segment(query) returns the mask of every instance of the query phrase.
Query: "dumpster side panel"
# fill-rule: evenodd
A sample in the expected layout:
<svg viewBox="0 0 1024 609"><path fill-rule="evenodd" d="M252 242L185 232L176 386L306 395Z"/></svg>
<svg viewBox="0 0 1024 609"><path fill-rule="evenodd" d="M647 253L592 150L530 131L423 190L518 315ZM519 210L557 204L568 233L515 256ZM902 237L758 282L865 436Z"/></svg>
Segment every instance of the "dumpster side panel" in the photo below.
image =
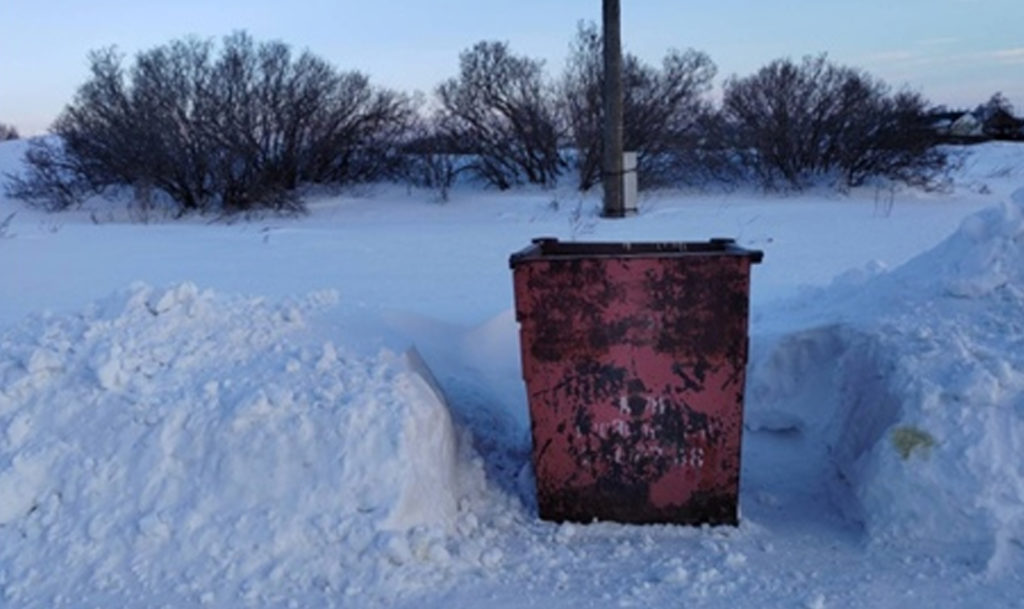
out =
<svg viewBox="0 0 1024 609"><path fill-rule="evenodd" d="M530 404L539 507L543 519L590 521L595 518L630 522L735 523L739 483L743 391L745 378L750 260L742 256L692 256L660 258L604 258L526 261L515 267L516 314L521 324L523 368Z"/></svg>

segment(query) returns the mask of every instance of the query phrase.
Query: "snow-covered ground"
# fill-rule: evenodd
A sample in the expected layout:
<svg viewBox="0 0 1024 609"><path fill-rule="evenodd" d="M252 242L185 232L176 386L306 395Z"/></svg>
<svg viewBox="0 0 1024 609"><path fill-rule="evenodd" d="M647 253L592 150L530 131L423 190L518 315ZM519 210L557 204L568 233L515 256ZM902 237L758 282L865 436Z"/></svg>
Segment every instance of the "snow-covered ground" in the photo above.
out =
<svg viewBox="0 0 1024 609"><path fill-rule="evenodd" d="M609 221L596 217L597 199L567 189L498 193L465 186L442 205L431 193L384 185L312 200L310 216L210 223L209 219L164 220L99 205L57 216L0 199L0 607L649 607L1024 607L1024 190L1024 146L991 144L970 149L951 194L867 188L845 195L823 190L797 195L659 192L644 196L638 217ZM699 240L728 235L766 255L753 270L751 336L739 528L553 524L538 520L533 502L526 400L521 378L508 255L539 235L591 240ZM14 170L24 143L0 143L0 172Z"/></svg>

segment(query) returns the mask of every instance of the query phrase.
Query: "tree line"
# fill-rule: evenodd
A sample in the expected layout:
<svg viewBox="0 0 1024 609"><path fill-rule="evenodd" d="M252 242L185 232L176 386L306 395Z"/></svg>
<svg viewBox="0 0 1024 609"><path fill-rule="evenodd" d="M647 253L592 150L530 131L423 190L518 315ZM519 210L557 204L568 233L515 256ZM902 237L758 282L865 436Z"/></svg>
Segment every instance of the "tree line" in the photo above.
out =
<svg viewBox="0 0 1024 609"><path fill-rule="evenodd" d="M514 53L505 42L481 42L460 53L457 74L437 86L432 102L375 85L361 72L340 70L308 51L297 54L281 41L258 42L242 31L228 36L219 44L193 38L178 40L138 54L130 64L112 47L89 54L90 76L50 128L55 137L33 140L26 154L24 172L8 178L7 193L54 210L70 207L95 194L129 190L138 198L160 197L181 213L301 210L303 188L399 179L446 193L461 173L502 190L527 183L548 186L567 173L577 176L580 190L600 183L602 104L601 36L595 24L580 24L563 72L552 79L541 61ZM833 64L825 56L775 60L751 75L726 79L720 104L709 99L717 68L704 52L669 50L657 66L628 54L624 58L624 136L626 150L637 150L640 187L705 184L717 180L753 179L767 188L798 189L826 177L840 187L857 186L874 177L925 184L941 173L947 161L925 119L929 103L917 93L895 90L860 69Z"/></svg>

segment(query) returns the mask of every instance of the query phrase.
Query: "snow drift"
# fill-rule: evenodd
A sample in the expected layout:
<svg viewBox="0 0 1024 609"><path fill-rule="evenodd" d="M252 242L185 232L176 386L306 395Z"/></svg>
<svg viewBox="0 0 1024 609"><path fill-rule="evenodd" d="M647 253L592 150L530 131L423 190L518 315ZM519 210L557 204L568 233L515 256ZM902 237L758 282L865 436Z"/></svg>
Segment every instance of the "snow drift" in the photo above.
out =
<svg viewBox="0 0 1024 609"><path fill-rule="evenodd" d="M862 522L873 541L905 540L975 549L975 557L997 570L1011 545L1024 543L1024 442L1024 193L1021 189L1008 203L967 218L959 230L939 245L889 273L878 275L855 287L840 285L819 295L818 303L832 323L776 337L753 363L750 391L752 410L747 424L754 430L797 431L817 440L814 458L824 461L823 480L806 482L829 484L837 503Z"/></svg>
<svg viewBox="0 0 1024 609"><path fill-rule="evenodd" d="M163 291L139 284L77 315L31 318L0 336L0 565L0 597L14 602L58 576L68 589L122 590L176 588L176 593L219 591L250 596L353 584L345 565L373 547L380 559L398 564L445 550L436 541L456 523L458 480L455 437L446 404L429 381L418 358L386 353L370 357L352 355L312 330L336 297L320 293L292 303L269 304L260 300L221 296L186 283Z"/></svg>

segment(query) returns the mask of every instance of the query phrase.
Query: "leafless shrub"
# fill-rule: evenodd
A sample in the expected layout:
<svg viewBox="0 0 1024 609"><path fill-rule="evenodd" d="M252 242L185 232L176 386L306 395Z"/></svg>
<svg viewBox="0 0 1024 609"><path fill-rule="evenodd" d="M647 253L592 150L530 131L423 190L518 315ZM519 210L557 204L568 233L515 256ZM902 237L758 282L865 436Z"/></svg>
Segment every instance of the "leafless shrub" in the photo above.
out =
<svg viewBox="0 0 1024 609"><path fill-rule="evenodd" d="M62 140L51 138L40 138L30 142L23 161L27 168L23 173L5 174L4 190L8 196L26 201L49 211L58 211L77 206L90 196L102 190L103 184L92 175L79 157L68 153Z"/></svg>
<svg viewBox="0 0 1024 609"><path fill-rule="evenodd" d="M783 187L800 188L819 176L834 176L842 187L861 185L870 177L876 176L924 185L934 180L946 166L946 157L937 147L938 137L923 119L927 104L919 94L902 91L892 95L888 86L859 70L832 64L823 56L805 58L799 65L787 59L776 60L747 78L730 78L725 85L722 113L726 131L742 162L769 188Z"/></svg>
<svg viewBox="0 0 1024 609"><path fill-rule="evenodd" d="M404 179L414 186L436 190L441 201L446 202L459 173L465 168L465 155L459 154L459 147L456 142L451 141L448 135L438 130L430 124L421 121L416 134L404 148L405 159L402 166Z"/></svg>
<svg viewBox="0 0 1024 609"><path fill-rule="evenodd" d="M488 183L503 190L524 182L545 185L551 185L562 170L563 163L558 150L559 139L553 92L544 82L542 62L511 54L507 44L499 42L480 42L460 55L460 76L445 81L436 89L441 108L437 121L438 131L450 142L458 142L461 151L472 155L467 169Z"/></svg>
<svg viewBox="0 0 1024 609"><path fill-rule="evenodd" d="M413 105L404 95L371 86L365 76L355 72L340 72L308 51L295 58L283 42L256 43L244 32L225 37L218 54L211 42L185 38L139 54L128 71L122 66L123 58L112 48L90 54L91 76L52 127L61 144L44 144L28 155L29 172L14 181L14 195L44 201L49 208L61 208L73 203L83 184L93 189L144 184L168 195L182 212L230 213L260 209L295 211L302 208L296 189L303 183L337 184L379 179L395 174L404 131L413 114Z"/></svg>
<svg viewBox="0 0 1024 609"><path fill-rule="evenodd" d="M713 140L708 139L712 108L706 97L716 72L715 66L706 54L692 50L669 50L659 67L647 65L632 55L625 55L623 68L624 110L624 149L638 152L638 176L641 186L700 181L711 171L715 149ZM585 190L601 181L603 107L602 100L603 75L602 38L595 24L581 24L571 45L569 58L560 83L560 100L565 123L575 150L581 190Z"/></svg>

